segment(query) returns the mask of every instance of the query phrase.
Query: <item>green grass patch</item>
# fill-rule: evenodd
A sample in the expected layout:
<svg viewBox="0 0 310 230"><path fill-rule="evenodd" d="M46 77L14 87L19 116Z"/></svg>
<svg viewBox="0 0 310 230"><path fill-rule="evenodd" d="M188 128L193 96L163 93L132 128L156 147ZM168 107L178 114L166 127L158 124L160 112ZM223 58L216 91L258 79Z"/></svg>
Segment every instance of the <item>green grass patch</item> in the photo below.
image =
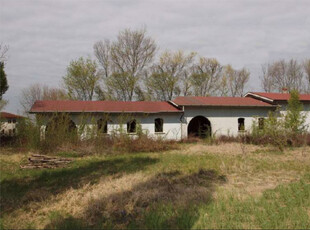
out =
<svg viewBox="0 0 310 230"><path fill-rule="evenodd" d="M194 228L211 228L232 229L252 228L275 229L310 229L310 223L309 215L310 205L310 184L309 175L308 175L298 182L287 185L280 185L275 189L265 191L261 197L257 198L251 197L245 200L241 200L233 195L220 197L215 201L200 210L201 216L198 222L194 226Z"/></svg>

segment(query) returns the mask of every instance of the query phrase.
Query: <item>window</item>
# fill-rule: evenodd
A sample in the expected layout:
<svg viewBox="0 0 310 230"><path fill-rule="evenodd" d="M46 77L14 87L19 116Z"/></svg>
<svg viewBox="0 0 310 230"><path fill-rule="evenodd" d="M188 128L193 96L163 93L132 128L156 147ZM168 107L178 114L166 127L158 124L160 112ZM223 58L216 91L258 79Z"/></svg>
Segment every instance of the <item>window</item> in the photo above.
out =
<svg viewBox="0 0 310 230"><path fill-rule="evenodd" d="M155 132L163 132L163 119L159 118L156 118L155 121Z"/></svg>
<svg viewBox="0 0 310 230"><path fill-rule="evenodd" d="M243 118L238 118L238 131L244 131L245 129L245 119Z"/></svg>
<svg viewBox="0 0 310 230"><path fill-rule="evenodd" d="M136 120L134 120L136 119L132 120L128 122L127 123L127 133L136 133Z"/></svg>
<svg viewBox="0 0 310 230"><path fill-rule="evenodd" d="M260 130L264 129L264 118L259 118L258 121L258 125L259 129L262 129Z"/></svg>
<svg viewBox="0 0 310 230"><path fill-rule="evenodd" d="M99 119L97 122L97 124L98 132L106 134L108 130L107 121L103 119Z"/></svg>
<svg viewBox="0 0 310 230"><path fill-rule="evenodd" d="M11 123L13 121L10 119L8 119L8 123Z"/></svg>
<svg viewBox="0 0 310 230"><path fill-rule="evenodd" d="M13 119L12 122L15 123L16 123L16 119Z"/></svg>

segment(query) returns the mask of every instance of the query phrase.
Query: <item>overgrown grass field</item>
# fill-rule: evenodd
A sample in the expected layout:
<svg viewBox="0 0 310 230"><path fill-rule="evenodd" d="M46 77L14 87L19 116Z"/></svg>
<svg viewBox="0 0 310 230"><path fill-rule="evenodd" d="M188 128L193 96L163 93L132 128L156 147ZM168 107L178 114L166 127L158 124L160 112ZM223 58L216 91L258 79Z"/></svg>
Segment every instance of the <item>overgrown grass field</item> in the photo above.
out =
<svg viewBox="0 0 310 230"><path fill-rule="evenodd" d="M59 152L53 154L74 159L73 163L64 168L50 169L20 169L19 165L25 163L32 152L20 152L13 148L1 148L1 228L23 229L27 228L70 229L96 228L119 229L152 228L150 229L169 228L195 229L204 228L286 228L310 229L310 147L293 148L280 152L270 147L263 147L233 143L210 145L202 143L178 144L176 149L162 152L126 153L110 155L98 154L77 154L73 152Z"/></svg>

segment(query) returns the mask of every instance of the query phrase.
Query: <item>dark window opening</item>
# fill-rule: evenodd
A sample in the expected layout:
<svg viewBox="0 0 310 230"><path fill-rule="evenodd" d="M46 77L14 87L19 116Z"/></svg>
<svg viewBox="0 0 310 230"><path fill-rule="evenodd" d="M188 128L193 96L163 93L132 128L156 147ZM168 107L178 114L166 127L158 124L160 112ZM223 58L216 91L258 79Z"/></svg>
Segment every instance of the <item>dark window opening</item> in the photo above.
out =
<svg viewBox="0 0 310 230"><path fill-rule="evenodd" d="M13 121L10 119L8 119L8 123L11 123Z"/></svg>
<svg viewBox="0 0 310 230"><path fill-rule="evenodd" d="M261 130L264 129L264 120L266 119L262 118L259 118L258 121L259 130L260 128Z"/></svg>
<svg viewBox="0 0 310 230"><path fill-rule="evenodd" d="M105 133L106 134L108 130L108 123L107 121L103 119L99 119L97 122L98 131L101 133Z"/></svg>
<svg viewBox="0 0 310 230"><path fill-rule="evenodd" d="M244 131L245 129L245 119L243 118L238 118L238 131Z"/></svg>
<svg viewBox="0 0 310 230"><path fill-rule="evenodd" d="M11 120L14 122L12 123L16 123L16 119Z"/></svg>
<svg viewBox="0 0 310 230"><path fill-rule="evenodd" d="M132 120L128 122L127 123L127 133L136 133L136 120Z"/></svg>
<svg viewBox="0 0 310 230"><path fill-rule="evenodd" d="M163 119L159 118L155 119L155 132L163 132Z"/></svg>

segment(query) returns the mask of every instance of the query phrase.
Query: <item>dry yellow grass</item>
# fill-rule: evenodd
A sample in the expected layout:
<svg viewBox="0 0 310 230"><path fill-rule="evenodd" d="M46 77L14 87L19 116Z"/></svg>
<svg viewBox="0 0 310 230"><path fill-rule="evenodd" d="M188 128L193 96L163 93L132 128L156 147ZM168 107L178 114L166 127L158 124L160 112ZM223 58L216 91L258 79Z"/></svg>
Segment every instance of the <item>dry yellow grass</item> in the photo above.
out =
<svg viewBox="0 0 310 230"><path fill-rule="evenodd" d="M4 224L10 228L20 228L25 223L30 223L37 228L44 228L50 224L49 214L58 210L59 213L68 214L76 218L86 220L94 224L97 214L102 216L102 212L107 212L104 216L114 215L116 209L122 206L124 211L133 215L137 215L136 211L144 205L140 203L154 202L158 199L162 201L166 199L175 200L184 200L194 201L193 196L205 196L210 191L196 185L192 188L184 185L179 181L185 180L186 175L182 175L183 180L174 179L175 198L170 197L170 193L164 192L161 182L162 178L156 177L157 172L151 172L140 171L128 174L124 173L110 176L103 176L94 184L85 184L78 188L70 188L56 195L48 195L46 200L42 191L29 191L27 196L33 196L34 201L29 203L21 209L17 209L10 213L5 215ZM216 200L219 194L232 194L243 199L250 196L258 196L267 189L275 188L278 184L288 183L299 180L302 175L309 169L310 163L310 147L287 150L282 154L270 153L271 149L252 145L241 146L237 143L233 143L216 145L206 145L201 143L182 145L179 150L174 150L164 153L162 157L167 154L172 155L188 155L194 163L196 156L214 156L223 160L219 166L220 173L226 175L227 182L219 186L212 197ZM25 158L25 153L18 153L14 154L1 154L1 160L18 163ZM151 153L155 157L161 157L161 154ZM269 168L265 164L274 165ZM170 184L169 180L163 182ZM172 178L179 178L177 175ZM117 193L117 200L115 197Z"/></svg>

